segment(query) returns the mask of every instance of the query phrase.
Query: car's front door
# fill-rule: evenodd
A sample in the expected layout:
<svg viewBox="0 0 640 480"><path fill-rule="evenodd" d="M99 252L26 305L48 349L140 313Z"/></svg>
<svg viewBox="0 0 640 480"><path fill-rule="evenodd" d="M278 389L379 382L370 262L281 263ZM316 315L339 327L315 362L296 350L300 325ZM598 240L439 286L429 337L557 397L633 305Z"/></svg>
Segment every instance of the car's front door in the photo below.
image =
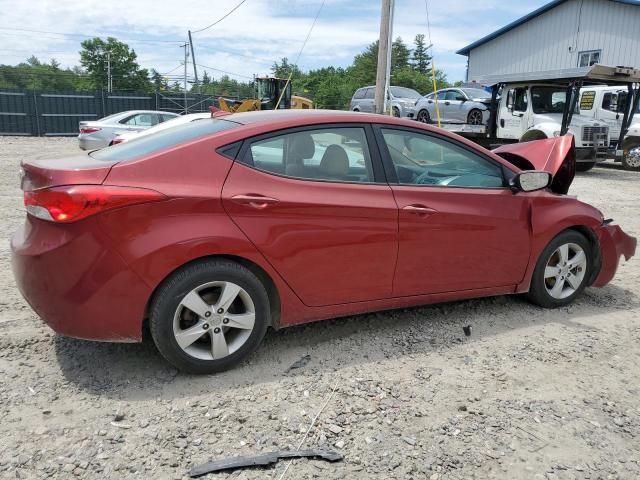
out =
<svg viewBox="0 0 640 480"><path fill-rule="evenodd" d="M470 148L439 136L406 129L379 127L377 131L388 177L393 181L392 188L399 210L399 249L393 291L395 297L517 285L523 278L529 257L530 239L528 199L526 195L515 194L505 187L502 166Z"/></svg>
<svg viewBox="0 0 640 480"><path fill-rule="evenodd" d="M467 123L467 118L465 105L466 98L462 92L458 90L449 90L446 95L444 103L449 121L459 123Z"/></svg>
<svg viewBox="0 0 640 480"><path fill-rule="evenodd" d="M397 251L397 231L398 213L391 189L383 179L382 171L374 172L370 144L372 138L370 126L318 126L317 127L269 135L246 141L226 180L222 194L224 207L234 221L306 305L317 306L390 298Z"/></svg>
<svg viewBox="0 0 640 480"><path fill-rule="evenodd" d="M528 89L525 87L512 87L505 92L500 102L498 116L497 137L504 139L520 139L528 127L529 119L529 112Z"/></svg>

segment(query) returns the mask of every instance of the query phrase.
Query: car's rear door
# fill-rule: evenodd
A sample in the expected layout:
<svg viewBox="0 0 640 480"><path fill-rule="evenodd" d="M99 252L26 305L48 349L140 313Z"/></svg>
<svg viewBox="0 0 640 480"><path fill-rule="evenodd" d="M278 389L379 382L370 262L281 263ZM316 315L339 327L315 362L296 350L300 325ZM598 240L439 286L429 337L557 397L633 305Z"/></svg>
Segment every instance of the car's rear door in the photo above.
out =
<svg viewBox="0 0 640 480"><path fill-rule="evenodd" d="M393 292L393 296L405 296L513 286L522 280L529 260L530 237L528 200L526 195L515 195L505 186L502 167L496 162L467 147L435 134L393 127L376 127L383 160L399 209L399 249Z"/></svg>
<svg viewBox="0 0 640 480"><path fill-rule="evenodd" d="M369 126L344 124L283 131L245 141L227 178L222 193L224 207L233 220L306 305L316 306L373 300L390 297L397 250L397 231L398 213L391 189L384 181L376 149L372 148L372 132Z"/></svg>

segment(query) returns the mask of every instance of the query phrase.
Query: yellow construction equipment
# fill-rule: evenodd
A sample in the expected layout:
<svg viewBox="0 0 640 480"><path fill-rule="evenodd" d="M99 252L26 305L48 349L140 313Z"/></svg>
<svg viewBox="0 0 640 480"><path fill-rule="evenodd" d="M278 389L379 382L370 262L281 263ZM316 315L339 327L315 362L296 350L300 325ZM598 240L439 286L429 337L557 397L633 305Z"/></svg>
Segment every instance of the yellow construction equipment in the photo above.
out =
<svg viewBox="0 0 640 480"><path fill-rule="evenodd" d="M218 99L219 105L219 109L228 112L235 113L260 110L273 110L278 104L278 109L309 109L313 108L313 102L309 99L304 97L292 95L292 83L284 79L273 77L257 77L254 82L256 98L240 100L235 100L222 97Z"/></svg>

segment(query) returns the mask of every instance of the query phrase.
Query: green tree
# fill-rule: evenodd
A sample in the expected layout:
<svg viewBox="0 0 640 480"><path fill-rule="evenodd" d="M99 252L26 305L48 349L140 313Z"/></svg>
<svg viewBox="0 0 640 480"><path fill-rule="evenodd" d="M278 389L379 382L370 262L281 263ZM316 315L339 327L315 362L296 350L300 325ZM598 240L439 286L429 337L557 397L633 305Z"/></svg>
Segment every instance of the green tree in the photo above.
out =
<svg viewBox="0 0 640 480"><path fill-rule="evenodd" d="M391 74L409 66L409 61L411 52L407 45L403 41L401 37L397 37L392 43L391 60Z"/></svg>
<svg viewBox="0 0 640 480"><path fill-rule="evenodd" d="M425 44L425 38L424 34L419 34L415 36L414 42L415 48L413 49L412 56L412 65L414 70L419 73L423 74L427 74L429 70L431 63L431 56L429 56L427 52L427 48Z"/></svg>
<svg viewBox="0 0 640 480"><path fill-rule="evenodd" d="M147 70L141 68L137 62L137 54L128 45L112 37L108 37L106 41L99 38L88 39L81 43L80 62L90 78L95 88L107 88L108 61L110 58L112 81L113 90L143 90L150 91L153 87Z"/></svg>
<svg viewBox="0 0 640 480"><path fill-rule="evenodd" d="M166 78L161 75L157 70L152 68L150 77L153 87L155 91L165 91L169 89L169 86Z"/></svg>

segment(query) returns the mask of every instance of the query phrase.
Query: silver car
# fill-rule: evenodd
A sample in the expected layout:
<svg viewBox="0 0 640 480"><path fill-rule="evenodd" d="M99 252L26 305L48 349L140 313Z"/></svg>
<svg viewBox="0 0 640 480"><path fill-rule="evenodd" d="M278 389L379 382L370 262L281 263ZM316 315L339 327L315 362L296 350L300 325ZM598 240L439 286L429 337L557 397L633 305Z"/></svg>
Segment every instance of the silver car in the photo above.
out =
<svg viewBox="0 0 640 480"><path fill-rule="evenodd" d="M463 88L449 88L440 90L422 97L416 104L414 108L415 119L424 123L433 123L437 121L436 102L437 101L441 121L445 123L459 123L475 125L487 125L489 117L489 109L492 94L480 88Z"/></svg>
<svg viewBox="0 0 640 480"><path fill-rule="evenodd" d="M393 86L389 87L388 104L394 117L406 117L413 113L413 108L417 100L421 98L420 93L412 89L404 87ZM375 86L370 86L357 89L352 98L350 108L353 111L373 113L375 109L374 108Z"/></svg>
<svg viewBox="0 0 640 480"><path fill-rule="evenodd" d="M110 145L114 138L121 133L135 131L141 131L168 120L175 118L178 114L170 112L135 110L122 112L108 116L96 121L83 121L79 122L79 133L78 137L79 145L82 150L93 150L102 148Z"/></svg>

